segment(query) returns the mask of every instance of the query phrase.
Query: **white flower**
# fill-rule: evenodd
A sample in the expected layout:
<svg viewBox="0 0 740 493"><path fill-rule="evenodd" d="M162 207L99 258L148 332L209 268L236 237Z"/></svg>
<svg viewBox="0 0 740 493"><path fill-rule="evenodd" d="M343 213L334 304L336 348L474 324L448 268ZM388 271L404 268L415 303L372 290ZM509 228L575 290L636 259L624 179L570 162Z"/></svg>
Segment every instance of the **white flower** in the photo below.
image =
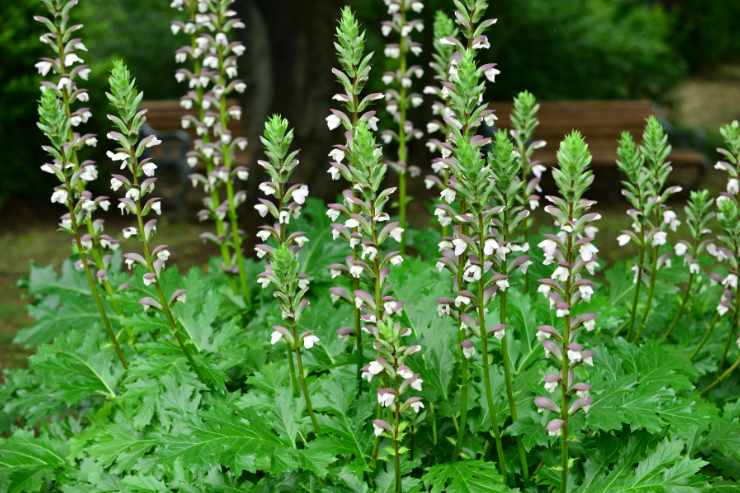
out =
<svg viewBox="0 0 740 493"><path fill-rule="evenodd" d="M700 267L698 263L692 262L689 266L689 270L691 274L699 274L700 270Z"/></svg>
<svg viewBox="0 0 740 493"><path fill-rule="evenodd" d="M672 231L676 231L680 223L674 211L670 210L666 210L663 214L663 218L664 224L668 224Z"/></svg>
<svg viewBox="0 0 740 493"><path fill-rule="evenodd" d="M455 238L452 242L454 247L454 254L457 258L458 257L464 253L467 248L467 244L464 240L459 238Z"/></svg>
<svg viewBox="0 0 740 493"><path fill-rule="evenodd" d="M331 114L325 118L327 126L330 131L334 130L340 126L341 122L340 118L333 114Z"/></svg>
<svg viewBox="0 0 740 493"><path fill-rule="evenodd" d="M469 305L471 303L471 299L468 297L463 295L459 295L455 298L454 303L456 307L465 306Z"/></svg>
<svg viewBox="0 0 740 493"><path fill-rule="evenodd" d="M384 368L378 361L374 360L368 364L367 369L368 374L369 373L370 377L368 381L374 376L378 375L384 371Z"/></svg>
<svg viewBox="0 0 740 493"><path fill-rule="evenodd" d="M65 56L64 62L65 60L65 66L69 67L75 64L76 63L81 63L85 62L78 56L74 53L70 53Z"/></svg>
<svg viewBox="0 0 740 493"><path fill-rule="evenodd" d="M556 381L550 381L552 382L547 382L544 384L544 388L549 392L551 393L555 391L556 390L558 386L558 382Z"/></svg>
<svg viewBox="0 0 740 493"><path fill-rule="evenodd" d="M302 205L304 204L307 196L308 196L309 192L308 186L302 184L299 188L293 191L292 196L293 199L297 204Z"/></svg>
<svg viewBox="0 0 740 493"><path fill-rule="evenodd" d="M346 157L345 152L340 149L336 148L333 148L329 153L329 157L335 161L341 163L344 159Z"/></svg>
<svg viewBox="0 0 740 493"><path fill-rule="evenodd" d="M568 309L566 308L557 308L556 311L556 317L560 318L564 317L570 313Z"/></svg>
<svg viewBox="0 0 740 493"><path fill-rule="evenodd" d="M81 179L88 182L93 181L97 178L98 174L95 166L86 166L79 175Z"/></svg>
<svg viewBox="0 0 740 493"><path fill-rule="evenodd" d="M384 431L385 430L381 427L376 425L374 421L373 423L373 432L374 436L378 437L382 435Z"/></svg>
<svg viewBox="0 0 740 493"><path fill-rule="evenodd" d="M499 245L496 240L492 239L487 239L484 243L484 255L488 256L492 255L495 251L499 249Z"/></svg>
<svg viewBox="0 0 740 493"><path fill-rule="evenodd" d="M271 333L271 344L274 345L278 342L283 338L283 336L282 332L276 330Z"/></svg>
<svg viewBox="0 0 740 493"><path fill-rule="evenodd" d="M378 403L383 407L389 407L394 404L395 397L394 393L388 391L382 390L377 393Z"/></svg>
<svg viewBox="0 0 740 493"><path fill-rule="evenodd" d="M488 68L485 72L485 76L490 82L494 83L496 82L496 78L501 72L497 69L494 67L490 67L492 68Z"/></svg>
<svg viewBox="0 0 740 493"><path fill-rule="evenodd" d="M551 278L562 282L566 282L569 278L570 272L568 268L564 266L558 266L555 270L551 276Z"/></svg>
<svg viewBox="0 0 740 493"><path fill-rule="evenodd" d="M475 354L475 348L472 344L468 346L463 346L463 349L462 349L464 357L467 359L471 359Z"/></svg>
<svg viewBox="0 0 740 493"><path fill-rule="evenodd" d="M356 279L360 277L363 271L363 267L359 264L353 264L350 268L350 274L353 278L357 278Z"/></svg>
<svg viewBox="0 0 740 493"><path fill-rule="evenodd" d="M729 287L733 289L736 289L738 285L738 279L736 275L732 273L729 273L725 278L722 282L722 283L725 287Z"/></svg>
<svg viewBox="0 0 740 493"><path fill-rule="evenodd" d="M358 227L359 225L359 221L354 218L350 218L345 221L345 226L348 228L353 229Z"/></svg>
<svg viewBox="0 0 740 493"><path fill-rule="evenodd" d="M37 68L38 72L41 76L45 76L48 74L52 67L52 63L47 61L41 61L35 64L36 69Z"/></svg>
<svg viewBox="0 0 740 493"><path fill-rule="evenodd" d="M422 391L422 387L423 381L421 378L418 377L411 381L410 387L418 391Z"/></svg>
<svg viewBox="0 0 740 493"><path fill-rule="evenodd" d="M404 229L400 227L396 227L391 230L390 235L395 241L400 243L402 240L402 235L404 231Z"/></svg>
<svg viewBox="0 0 740 493"><path fill-rule="evenodd" d="M568 349L567 353L568 357L569 360L574 362L581 361L582 357L582 353L580 351L576 350Z"/></svg>
<svg viewBox="0 0 740 493"><path fill-rule="evenodd" d="M424 407L424 405L422 401L418 400L414 401L410 404L410 405L413 410L418 414Z"/></svg>
<svg viewBox="0 0 740 493"><path fill-rule="evenodd" d="M467 267L463 274L463 279L467 282L474 282L480 280L481 276L481 268L477 265L473 264Z"/></svg>
<svg viewBox="0 0 740 493"><path fill-rule="evenodd" d="M303 344L305 349L311 349L317 344L320 342L320 338L317 336L313 334L308 334L310 335L306 335L303 339Z"/></svg>
<svg viewBox="0 0 740 493"><path fill-rule="evenodd" d="M657 231L653 236L652 242L653 246L661 246L665 244L667 239L667 233L662 231Z"/></svg>
<svg viewBox="0 0 740 493"><path fill-rule="evenodd" d="M403 261L403 257L400 255L393 255L395 256L391 257L390 261L392 265L396 266L400 265Z"/></svg>
<svg viewBox="0 0 740 493"><path fill-rule="evenodd" d="M127 239L137 235L137 229L133 227L128 227L123 229L122 233L124 238Z"/></svg>
<svg viewBox="0 0 740 493"><path fill-rule="evenodd" d="M257 204L253 206L255 207L254 208L258 213L261 217L266 217L266 216L268 212L268 208L266 205L262 204Z"/></svg>
<svg viewBox="0 0 740 493"><path fill-rule="evenodd" d="M549 294L551 290L551 286L550 286L546 284L542 284L539 286L537 291L547 297Z"/></svg>
<svg viewBox="0 0 740 493"><path fill-rule="evenodd" d="M398 45L389 45L385 47L384 53L386 57L394 59L398 58L400 54L400 49L399 49Z"/></svg>
<svg viewBox="0 0 740 493"><path fill-rule="evenodd" d="M555 254L557 247L557 243L550 239L546 239L542 241L537 245L543 250L545 255L551 257Z"/></svg>
<svg viewBox="0 0 740 493"><path fill-rule="evenodd" d="M336 222L340 214L340 211L336 209L329 208L328 210L327 208L326 214L330 219L331 221Z"/></svg>
<svg viewBox="0 0 740 493"><path fill-rule="evenodd" d="M685 255L688 249L687 245L683 242L680 242L675 245L674 249L675 253L677 256L681 256Z"/></svg>
<svg viewBox="0 0 740 493"><path fill-rule="evenodd" d="M274 195L275 191L276 191L274 186L273 186L271 182L263 182L259 185L259 189L267 196Z"/></svg>
<svg viewBox="0 0 740 493"><path fill-rule="evenodd" d="M142 170L144 174L148 177L150 177L154 176L157 166L156 164L150 161L143 165Z"/></svg>
<svg viewBox="0 0 740 493"><path fill-rule="evenodd" d="M500 290L504 291L510 287L510 285L507 279L500 279L495 282L497 286Z"/></svg>
<svg viewBox="0 0 740 493"><path fill-rule="evenodd" d="M161 215L161 202L159 201L155 201L157 202L152 203L151 208L157 215Z"/></svg>
<svg viewBox="0 0 740 493"><path fill-rule="evenodd" d="M57 189L52 193L51 198L51 203L53 203L66 204L68 196L68 195L67 191L63 189Z"/></svg>
<svg viewBox="0 0 740 493"><path fill-rule="evenodd" d="M588 285L583 285L579 286L579 291L580 295L583 300L589 302L592 297L594 292L592 287Z"/></svg>
<svg viewBox="0 0 740 493"><path fill-rule="evenodd" d="M586 243L580 247L579 252L581 259L585 262L589 262L594 259L595 255L600 250L591 243Z"/></svg>
<svg viewBox="0 0 740 493"><path fill-rule="evenodd" d="M455 201L456 193L454 190L448 188L444 188L440 193L441 198L447 202L449 204L450 204Z"/></svg>
<svg viewBox="0 0 740 493"><path fill-rule="evenodd" d="M733 178L728 181L726 191L727 189L727 193L734 195L738 194L740 190L740 185L738 179L734 178Z"/></svg>
<svg viewBox="0 0 740 493"><path fill-rule="evenodd" d="M626 234L622 234L617 237L617 241L619 246L624 246L629 243L631 239L630 235Z"/></svg>

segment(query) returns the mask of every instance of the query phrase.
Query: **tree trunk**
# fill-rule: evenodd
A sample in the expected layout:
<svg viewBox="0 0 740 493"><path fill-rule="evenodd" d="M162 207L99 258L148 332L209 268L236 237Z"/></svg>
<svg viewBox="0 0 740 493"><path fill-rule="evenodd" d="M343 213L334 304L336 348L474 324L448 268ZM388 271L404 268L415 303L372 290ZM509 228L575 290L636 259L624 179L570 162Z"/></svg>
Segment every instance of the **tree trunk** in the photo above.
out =
<svg viewBox="0 0 740 493"><path fill-rule="evenodd" d="M324 123L336 85L330 71L335 62L333 46L334 28L342 0L323 0L314 2L303 0L257 0L237 2L237 9L248 27L243 34L248 57L242 64L242 72L250 86L244 102L252 153L251 161L262 157L258 138L267 115L277 112L287 118L295 129L295 144L301 151L301 166L297 169L298 179L309 184L313 195L330 199L336 192L335 187L327 186L327 156L332 139Z"/></svg>

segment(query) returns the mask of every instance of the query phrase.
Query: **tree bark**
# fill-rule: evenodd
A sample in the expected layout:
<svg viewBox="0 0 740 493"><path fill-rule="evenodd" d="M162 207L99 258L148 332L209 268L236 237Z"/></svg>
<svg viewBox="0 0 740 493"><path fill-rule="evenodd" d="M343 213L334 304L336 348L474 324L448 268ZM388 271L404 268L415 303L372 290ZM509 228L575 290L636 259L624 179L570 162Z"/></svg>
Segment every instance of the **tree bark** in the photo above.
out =
<svg viewBox="0 0 740 493"><path fill-rule="evenodd" d="M244 102L253 161L262 154L257 138L268 115L276 112L287 118L295 129L295 145L302 150L300 156L302 165L298 167L296 179L309 184L313 195L329 199L336 194L336 187L330 186L325 173L328 151L333 140L324 123L324 118L328 114L335 83L330 71L335 62L333 46L334 28L342 0L307 1L303 0L256 0L237 2L237 9L248 27L243 34L247 52L247 62L242 67L242 72L250 86Z"/></svg>

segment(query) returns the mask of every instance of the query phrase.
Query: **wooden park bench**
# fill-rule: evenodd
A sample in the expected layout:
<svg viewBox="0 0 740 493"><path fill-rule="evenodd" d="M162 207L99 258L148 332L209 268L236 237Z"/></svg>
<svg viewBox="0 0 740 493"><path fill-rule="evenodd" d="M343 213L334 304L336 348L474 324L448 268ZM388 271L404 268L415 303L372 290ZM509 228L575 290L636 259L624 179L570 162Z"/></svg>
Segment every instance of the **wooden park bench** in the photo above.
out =
<svg viewBox="0 0 740 493"><path fill-rule="evenodd" d="M618 140L622 131L628 131L640 142L646 119L655 113L652 104L649 100L636 100L634 101L556 101L540 103L539 119L540 125L535 132L536 138L545 140L548 144L545 148L537 151L534 157L546 165L555 165L559 142L574 129L580 130L584 136L592 153L594 169L598 171L616 166ZM692 149L685 148L673 142L674 148L669 158L673 165L677 175L681 175L681 182L689 181L693 186L702 178L707 166L707 160L703 154ZM496 110L498 118L497 124L502 128L510 128L511 103L495 103L491 106ZM671 129L664 123L668 131L671 137Z"/></svg>

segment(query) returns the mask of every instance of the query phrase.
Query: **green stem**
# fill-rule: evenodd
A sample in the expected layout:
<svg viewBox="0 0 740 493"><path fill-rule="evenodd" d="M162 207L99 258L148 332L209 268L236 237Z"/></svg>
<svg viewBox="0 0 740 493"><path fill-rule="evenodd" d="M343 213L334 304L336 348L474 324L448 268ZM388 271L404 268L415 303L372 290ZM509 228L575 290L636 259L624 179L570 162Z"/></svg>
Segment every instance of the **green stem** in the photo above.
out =
<svg viewBox="0 0 740 493"><path fill-rule="evenodd" d="M507 398L513 423L518 420L518 410L513 390L513 375L512 364L508 346L509 340L509 327L504 328L504 335L501 343L505 380ZM526 452L520 438L516 437L516 442L524 479L529 480L529 470ZM502 291L499 298L500 304L500 322L507 326L507 291Z"/></svg>
<svg viewBox="0 0 740 493"><path fill-rule="evenodd" d="M478 298L477 303L479 322L479 334L482 346L482 361L483 383L492 426L492 430L495 440L500 472L505 482L507 474L507 466L502 443L501 434L497 419L495 403L493 395L493 385L491 380L489 356L488 333L486 326L485 309L485 279L482 274L478 284ZM482 260L485 257L483 253L485 240L485 232L484 219L482 214L478 214L478 221L479 235L478 242L479 256Z"/></svg>
<svg viewBox="0 0 740 493"><path fill-rule="evenodd" d="M727 359L732 342L738 337L738 330L740 330L740 285L736 290L735 305L734 310L735 320L734 327L731 327L728 336L719 365L719 370L723 367Z"/></svg>
<svg viewBox="0 0 740 493"><path fill-rule="evenodd" d="M466 430L468 407L469 384L470 380L469 371L469 363L463 351L462 344L465 335L462 329L462 322L458 316L457 336L458 348L461 363L460 368L460 421L457 430L457 436L454 456L457 457L462 449ZM457 282L457 287L462 286L463 278L462 278L465 265L465 260L463 256L458 257Z"/></svg>
<svg viewBox="0 0 740 493"><path fill-rule="evenodd" d="M288 362L289 374L291 386L291 391L294 396L298 394L299 390L298 382L296 376L295 363L293 358L293 354L289 346L286 350L286 354Z"/></svg>
<svg viewBox="0 0 740 493"><path fill-rule="evenodd" d="M640 244L640 248L637 266L638 268L635 283L635 288L631 311L627 337L630 340L635 329L635 325L637 314L637 310L642 284L642 279L644 271L645 252L644 241L644 232L641 233L642 239Z"/></svg>
<svg viewBox="0 0 740 493"><path fill-rule="evenodd" d="M251 306L251 291L249 286L243 252L242 238L239 231L238 218L236 206L233 183L229 180L226 184L228 209L229 209L230 228L234 252L234 256L236 260L239 273L240 286L242 296L247 307Z"/></svg>
<svg viewBox="0 0 740 493"><path fill-rule="evenodd" d="M715 314L702 339L699 344L691 354L690 356L690 360L694 361L694 359L710 338L713 333L720 318L719 314L715 310Z"/></svg>
<svg viewBox="0 0 740 493"><path fill-rule="evenodd" d="M740 357L738 357L734 364L730 367L723 373L713 382L704 389L702 390L701 395L705 394L718 385L731 375L738 366L740 366Z"/></svg>
<svg viewBox="0 0 740 493"><path fill-rule="evenodd" d="M318 435L320 430L319 424L316 416L314 412L305 376L300 347L296 347L295 351L296 357L296 363L298 372L298 376L303 394L305 405L311 419L315 435ZM294 337L297 335L294 327Z"/></svg>
<svg viewBox="0 0 740 493"><path fill-rule="evenodd" d="M680 304L679 308L674 317L668 328L662 337L662 339L667 339L671 334L675 328L684 312L688 303L688 300L690 296L693 282L696 274L691 273L689 277L687 285L685 289L684 295Z"/></svg>
<svg viewBox="0 0 740 493"><path fill-rule="evenodd" d="M399 437L400 419L400 402L396 398L394 416L394 429L393 436L394 458L395 486L395 493L402 493L402 482L401 471Z"/></svg>
<svg viewBox="0 0 740 493"><path fill-rule="evenodd" d="M657 264L659 256L659 252L657 247L652 249L652 259L649 283L648 288L648 293L645 310L640 323L637 327L633 340L635 342L639 341L642 331L645 329L652 306L652 302L654 297L657 275Z"/></svg>
<svg viewBox="0 0 740 493"><path fill-rule="evenodd" d="M562 362L560 383L562 399L561 406L561 418L563 422L561 430L561 493L567 493L568 489L569 463L569 452L568 448L569 428L569 377L570 369L568 353L568 345L570 344L571 328L571 322L570 307L572 299L572 287L573 246L573 236L569 234L567 245L567 256L569 273L565 288L565 293L567 297L567 302L569 306L568 314L564 317L564 330L562 336L562 353L561 358ZM573 214L569 212L569 217Z"/></svg>

